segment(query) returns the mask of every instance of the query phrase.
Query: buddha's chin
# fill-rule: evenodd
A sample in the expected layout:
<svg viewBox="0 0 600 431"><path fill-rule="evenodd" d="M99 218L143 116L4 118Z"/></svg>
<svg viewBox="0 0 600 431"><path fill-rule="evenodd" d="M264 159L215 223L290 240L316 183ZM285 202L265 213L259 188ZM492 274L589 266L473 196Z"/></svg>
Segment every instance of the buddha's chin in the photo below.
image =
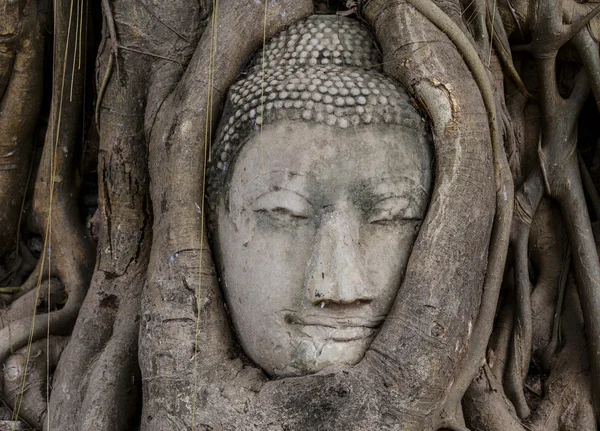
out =
<svg viewBox="0 0 600 431"><path fill-rule="evenodd" d="M286 377L307 375L316 373L326 368L333 366L338 366L355 365L363 358L375 335L363 338L351 340L339 341L329 339L325 340L316 338L306 338L299 341L291 354L291 360L288 365L280 369L273 370L270 374L275 377Z"/></svg>

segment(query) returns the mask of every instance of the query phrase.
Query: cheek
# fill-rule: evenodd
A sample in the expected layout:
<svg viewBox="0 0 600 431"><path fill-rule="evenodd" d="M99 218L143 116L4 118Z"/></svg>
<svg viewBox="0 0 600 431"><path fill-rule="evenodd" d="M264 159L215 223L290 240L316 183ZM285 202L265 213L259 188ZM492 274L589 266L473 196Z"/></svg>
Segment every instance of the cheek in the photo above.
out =
<svg viewBox="0 0 600 431"><path fill-rule="evenodd" d="M363 228L361 236L361 247L371 286L379 291L377 302L382 306L389 307L394 299L400 286L416 235L416 229L411 224L399 227L392 226L390 227L369 225Z"/></svg>
<svg viewBox="0 0 600 431"><path fill-rule="evenodd" d="M219 236L223 259L225 287L226 296L234 313L237 314L235 308L242 308L241 313L246 314L254 313L264 319L276 318L273 313L298 306L304 298L304 281L307 263L310 257L313 229L306 227L284 229L273 227L259 221L255 213L251 211L241 211L238 216L225 216L220 219Z"/></svg>

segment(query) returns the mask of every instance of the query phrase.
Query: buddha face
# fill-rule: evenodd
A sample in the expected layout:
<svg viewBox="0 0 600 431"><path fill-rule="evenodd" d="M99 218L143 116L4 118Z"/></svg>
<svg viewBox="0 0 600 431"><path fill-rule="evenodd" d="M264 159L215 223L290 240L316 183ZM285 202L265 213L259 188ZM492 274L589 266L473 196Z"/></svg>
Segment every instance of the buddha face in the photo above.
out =
<svg viewBox="0 0 600 431"><path fill-rule="evenodd" d="M239 341L250 358L272 376L288 376L315 373L330 365L356 364L364 355L386 317L399 289L415 237L426 211L430 189L432 160L430 150L419 138L416 131L395 125L364 125L349 129L290 121L281 121L265 126L262 135L256 133L241 149L227 180L226 191L217 206L217 230L214 238L222 287Z"/></svg>

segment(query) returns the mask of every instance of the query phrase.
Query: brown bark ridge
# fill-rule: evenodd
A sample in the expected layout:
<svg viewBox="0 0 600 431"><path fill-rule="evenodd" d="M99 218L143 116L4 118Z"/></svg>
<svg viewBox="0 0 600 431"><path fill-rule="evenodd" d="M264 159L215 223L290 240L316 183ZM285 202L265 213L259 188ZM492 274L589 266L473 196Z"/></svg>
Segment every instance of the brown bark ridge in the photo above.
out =
<svg viewBox="0 0 600 431"><path fill-rule="evenodd" d="M69 335L88 287L94 258L93 242L80 217L76 199L80 181L74 164L82 128L82 117L84 72L77 67L78 57L73 53L78 44L77 22L74 18L73 9L74 3L64 3L55 9L54 34L56 44L52 82L53 101L50 110L50 120L36 181L33 203L33 228L45 239L38 271L34 274L38 279L33 284L39 287L43 275L56 272L68 296L63 308L45 315L27 316L12 322L0 331L0 357L3 362L12 352L49 335ZM22 6L24 2L15 2Z"/></svg>
<svg viewBox="0 0 600 431"><path fill-rule="evenodd" d="M42 99L44 44L43 26L46 12L39 10L36 0L16 1L2 0L0 6L3 15L0 25L0 203L0 257L16 249L18 225L28 176L30 170L35 130Z"/></svg>
<svg viewBox="0 0 600 431"><path fill-rule="evenodd" d="M385 72L395 77L422 100L432 117L436 159L435 189L428 214L412 253L405 280L384 328L367 355L395 356L397 363L406 366L407 386L415 389L407 393L403 405L415 416L400 421L419 430L425 418L445 421L446 417L456 415L454 411L443 411L445 398L452 390L453 379L462 366L479 310L495 205L494 172L488 113L480 92L473 90L477 85L463 59L447 36L408 2L369 1L364 4L364 15L371 22L382 45ZM420 310L417 325L407 318L415 308ZM475 261L481 271L473 270L469 263ZM436 427L441 423L427 423L426 429ZM481 205L472 205L476 195ZM435 325L440 325L441 331L435 331ZM485 344L488 340L476 340Z"/></svg>
<svg viewBox="0 0 600 431"><path fill-rule="evenodd" d="M192 2L176 1L160 6L122 1L106 2L104 36L98 59L97 80L100 145L98 174L99 180L99 205L95 220L98 230L98 254L89 292L83 305L70 342L63 355L55 376L55 387L51 396L48 421L44 425L47 430L59 425L63 430L129 430L138 425L141 405L141 383L138 362L138 338L141 293L145 283L152 239L152 212L150 197L146 125L152 122L156 111L181 74L204 27L205 6ZM182 18L180 22L172 22L176 17Z"/></svg>

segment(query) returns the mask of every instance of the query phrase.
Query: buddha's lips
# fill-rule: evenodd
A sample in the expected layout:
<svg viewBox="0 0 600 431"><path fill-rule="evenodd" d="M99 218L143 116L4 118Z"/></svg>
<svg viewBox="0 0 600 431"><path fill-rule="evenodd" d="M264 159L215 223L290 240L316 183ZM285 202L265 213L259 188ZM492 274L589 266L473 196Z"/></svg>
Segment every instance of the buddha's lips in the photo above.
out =
<svg viewBox="0 0 600 431"><path fill-rule="evenodd" d="M310 337L324 340L339 341L351 341L369 338L375 334L383 322L384 318L372 319L368 319L355 317L347 318L338 318L327 316L300 316L289 314L285 317L287 322L298 326L301 333Z"/></svg>

